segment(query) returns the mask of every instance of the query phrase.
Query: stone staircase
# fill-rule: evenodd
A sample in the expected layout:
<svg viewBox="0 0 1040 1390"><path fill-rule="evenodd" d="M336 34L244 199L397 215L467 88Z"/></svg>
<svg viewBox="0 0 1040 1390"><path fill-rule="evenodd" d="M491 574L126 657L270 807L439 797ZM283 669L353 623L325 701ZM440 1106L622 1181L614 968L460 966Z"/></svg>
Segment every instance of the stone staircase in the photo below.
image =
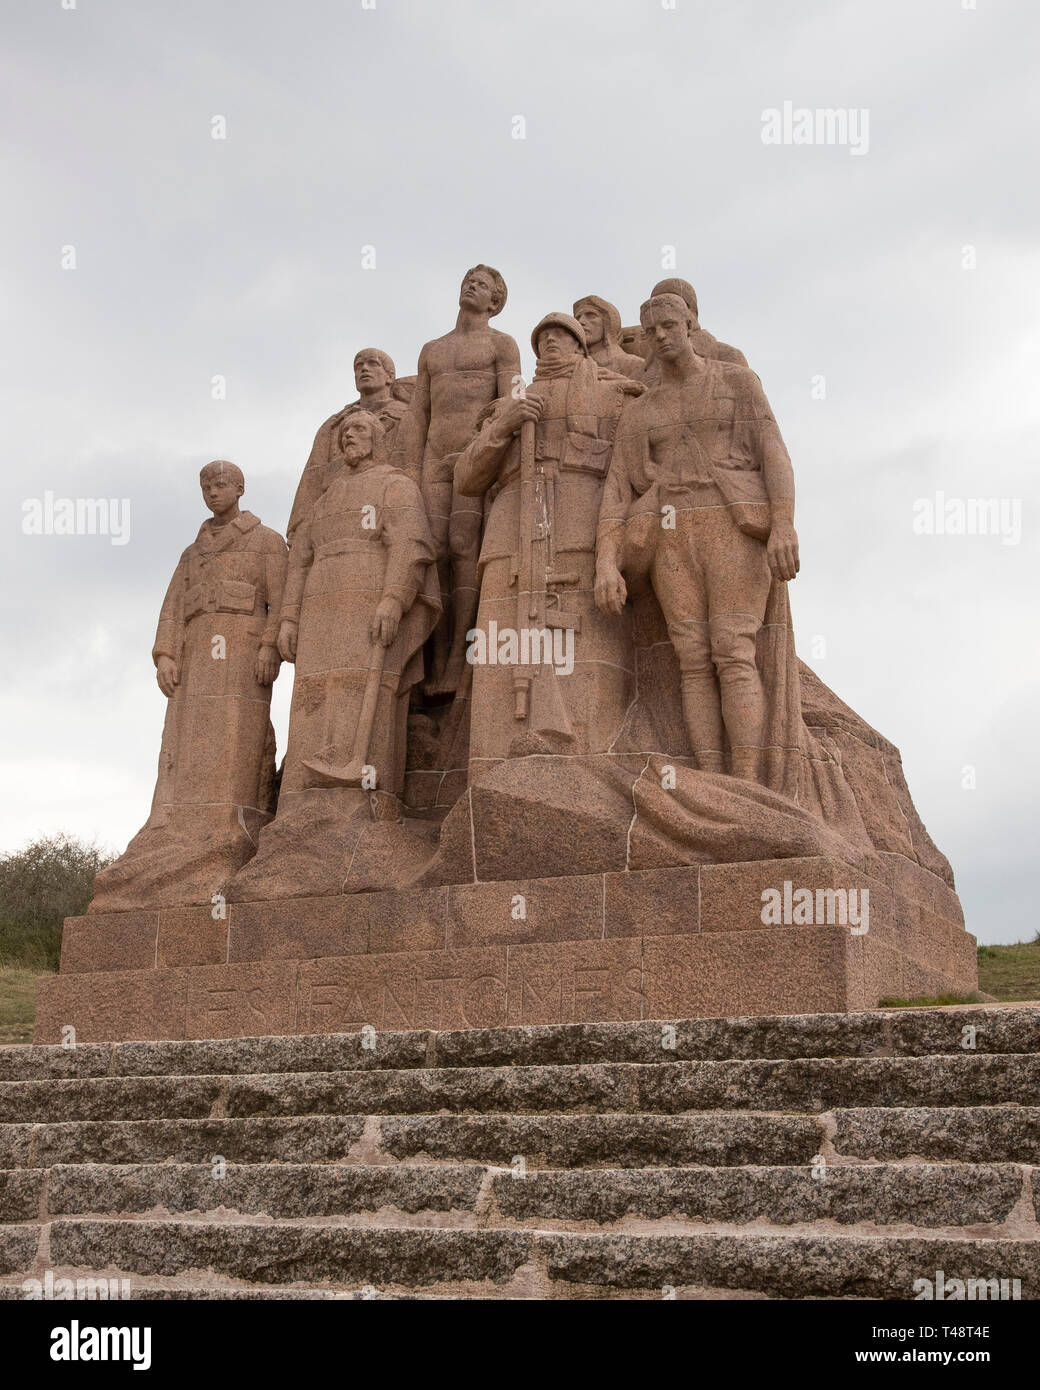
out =
<svg viewBox="0 0 1040 1390"><path fill-rule="evenodd" d="M410 1032L0 1049L0 1298L26 1298L23 1281L126 1279L130 1297L154 1299L391 1297L913 1299L915 1280L958 1279L1019 1279L1023 1300L1040 1293L1040 1006L1007 1006L781 1017L521 1027L457 1032Z"/></svg>

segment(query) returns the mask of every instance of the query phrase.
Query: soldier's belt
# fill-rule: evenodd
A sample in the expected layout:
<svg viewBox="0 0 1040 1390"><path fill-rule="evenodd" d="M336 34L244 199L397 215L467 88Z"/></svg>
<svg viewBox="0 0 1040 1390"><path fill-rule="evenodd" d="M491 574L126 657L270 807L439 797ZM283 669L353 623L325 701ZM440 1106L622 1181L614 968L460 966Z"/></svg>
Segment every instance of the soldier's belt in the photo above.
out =
<svg viewBox="0 0 1040 1390"><path fill-rule="evenodd" d="M202 583L191 587L185 595L184 616L186 621L203 613L210 612L252 614L256 604L256 585L243 581L221 580L213 583Z"/></svg>
<svg viewBox="0 0 1040 1390"><path fill-rule="evenodd" d="M361 535L352 535L317 545L314 550L315 560L326 560L354 554L371 554L373 543L378 543L380 539L380 531L375 530Z"/></svg>

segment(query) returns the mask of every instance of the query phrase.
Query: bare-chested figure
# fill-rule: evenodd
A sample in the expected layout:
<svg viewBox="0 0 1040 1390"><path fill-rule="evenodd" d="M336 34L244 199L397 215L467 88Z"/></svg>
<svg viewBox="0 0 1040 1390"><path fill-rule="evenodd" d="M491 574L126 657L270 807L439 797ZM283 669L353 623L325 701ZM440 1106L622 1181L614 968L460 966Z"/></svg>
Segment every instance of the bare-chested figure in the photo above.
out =
<svg viewBox="0 0 1040 1390"><path fill-rule="evenodd" d="M465 668L465 634L474 624L478 600L477 567L483 512L482 499L462 497L453 487L455 459L476 434L478 417L494 400L509 394L520 371L520 354L515 340L489 326L489 320L505 306L508 288L498 270L479 264L467 272L461 286L457 323L451 332L426 344L420 353L416 386L410 409L399 428L392 461L420 484L436 550L445 613L434 634L433 670L426 686L428 693L451 693L457 689Z"/></svg>

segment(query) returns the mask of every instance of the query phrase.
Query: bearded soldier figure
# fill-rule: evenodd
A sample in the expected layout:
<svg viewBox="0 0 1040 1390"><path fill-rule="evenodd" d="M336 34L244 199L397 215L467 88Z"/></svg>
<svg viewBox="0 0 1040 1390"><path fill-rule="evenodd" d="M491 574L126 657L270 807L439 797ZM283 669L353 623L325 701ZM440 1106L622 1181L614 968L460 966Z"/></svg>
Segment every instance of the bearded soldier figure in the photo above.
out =
<svg viewBox="0 0 1040 1390"><path fill-rule="evenodd" d="M334 460L338 460L340 431L347 415L365 410L377 416L383 427L388 451L392 448L398 425L408 409L407 401L398 397L395 364L388 354L377 348L363 348L354 357L354 375L359 397L325 421L317 432L295 496L287 529L290 545L297 528L330 483Z"/></svg>
<svg viewBox="0 0 1040 1390"><path fill-rule="evenodd" d="M296 667L288 742L277 815L261 837L258 855L237 878L229 896L234 900L340 892L360 830L374 819L394 823L400 819L409 695L423 673L423 646L441 612L432 539L418 485L387 460L384 426L372 413L348 412L340 428L339 453L331 481L293 537L278 636L279 652Z"/></svg>

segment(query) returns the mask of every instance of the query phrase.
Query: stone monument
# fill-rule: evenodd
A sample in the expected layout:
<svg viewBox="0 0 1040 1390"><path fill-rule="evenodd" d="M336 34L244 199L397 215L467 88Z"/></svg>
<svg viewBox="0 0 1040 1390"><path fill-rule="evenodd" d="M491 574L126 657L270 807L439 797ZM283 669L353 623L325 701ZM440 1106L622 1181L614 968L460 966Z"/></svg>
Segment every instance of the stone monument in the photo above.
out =
<svg viewBox="0 0 1040 1390"><path fill-rule="evenodd" d="M896 749L826 688L796 655L787 587L799 571L792 465L761 383L741 354L700 329L692 286L674 279L653 286L640 312L639 359L611 301L588 295L534 326L535 377L523 383L515 341L487 324L506 302L503 277L481 264L464 278L456 330L422 348L409 409L393 398L393 363L371 348L355 359L359 399L321 426L292 508L287 577L284 543L236 508L242 476L225 463L203 471L213 518L180 562L154 651L169 707L154 813L123 859L100 876L88 915L66 921L60 974L40 987L36 1038L54 1042L70 1024L81 1041L281 1034L864 1010L884 999L974 991L976 963L949 867L916 815ZM280 657L296 666L289 735L277 801L266 703ZM217 670L207 648L220 635L235 656Z"/></svg>

